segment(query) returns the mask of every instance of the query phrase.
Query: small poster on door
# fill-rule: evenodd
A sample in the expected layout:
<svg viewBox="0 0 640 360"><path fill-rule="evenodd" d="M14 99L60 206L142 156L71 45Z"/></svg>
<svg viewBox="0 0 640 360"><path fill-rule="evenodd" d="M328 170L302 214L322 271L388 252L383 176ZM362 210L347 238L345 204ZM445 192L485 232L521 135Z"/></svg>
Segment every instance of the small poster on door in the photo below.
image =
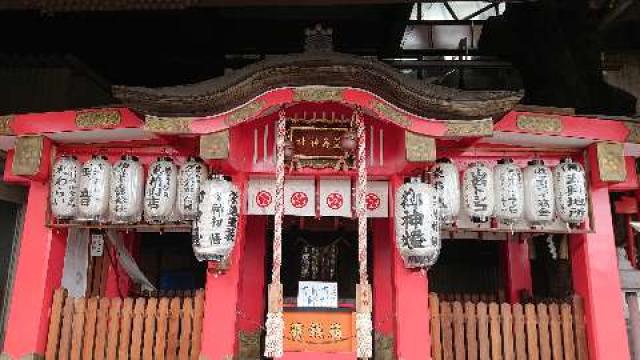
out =
<svg viewBox="0 0 640 360"><path fill-rule="evenodd" d="M337 282L304 281L300 281L299 285L297 303L297 307L313 307L336 308L338 307L338 299Z"/></svg>

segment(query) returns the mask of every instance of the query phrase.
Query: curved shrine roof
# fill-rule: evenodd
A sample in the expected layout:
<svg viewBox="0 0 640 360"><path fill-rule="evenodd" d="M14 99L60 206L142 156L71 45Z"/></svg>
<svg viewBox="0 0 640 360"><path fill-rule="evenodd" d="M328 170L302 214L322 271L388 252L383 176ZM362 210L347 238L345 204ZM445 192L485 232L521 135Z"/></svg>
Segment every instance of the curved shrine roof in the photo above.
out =
<svg viewBox="0 0 640 360"><path fill-rule="evenodd" d="M522 94L508 91L467 91L449 88L410 78L385 63L356 56L328 51L309 51L301 54L281 56L255 63L227 75L198 83L180 86L156 88L114 86L113 91L115 96L132 109L151 115L164 116L211 116L232 110L271 90L287 87L299 87L317 85L356 88L370 92L401 109L421 117L436 119L480 119L504 114L513 108L520 100Z"/></svg>

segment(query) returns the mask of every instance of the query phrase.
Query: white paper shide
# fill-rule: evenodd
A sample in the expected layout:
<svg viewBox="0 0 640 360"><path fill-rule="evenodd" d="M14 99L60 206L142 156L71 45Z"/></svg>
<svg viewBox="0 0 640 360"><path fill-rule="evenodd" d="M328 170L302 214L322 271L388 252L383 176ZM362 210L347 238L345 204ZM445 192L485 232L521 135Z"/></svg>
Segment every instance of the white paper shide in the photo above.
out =
<svg viewBox="0 0 640 360"><path fill-rule="evenodd" d="M109 189L111 166L105 156L94 155L91 159L84 163L80 172L78 194L78 219L85 221L97 221L101 222L105 221L108 214L110 187Z"/></svg>
<svg viewBox="0 0 640 360"><path fill-rule="evenodd" d="M207 178L208 172L206 165L200 160L191 156L180 168L178 176L178 184L176 210L181 220L195 220L198 209L199 196L201 185Z"/></svg>
<svg viewBox="0 0 640 360"><path fill-rule="evenodd" d="M469 216L471 221L475 223L484 223L488 221L493 214L495 201L494 186L494 179L492 170L485 164L479 162L475 162L470 164L463 174L463 183L462 187L465 210Z"/></svg>
<svg viewBox="0 0 640 360"><path fill-rule="evenodd" d="M62 156L54 163L51 184L50 206L53 216L58 220L67 220L75 218L78 209L77 202L77 197L80 169L80 164L75 157L69 156Z"/></svg>
<svg viewBox="0 0 640 360"><path fill-rule="evenodd" d="M441 245L440 232L439 209L436 189L432 186L421 182L416 178L412 178L410 182L402 185L396 192L395 213L395 228L397 245L406 267L430 267L436 262L440 252Z"/></svg>
<svg viewBox="0 0 640 360"><path fill-rule="evenodd" d="M109 205L111 221L114 223L133 223L141 221L143 206L144 170L137 157L128 155L124 155L119 162L114 164L111 171L110 188L110 198Z"/></svg>
<svg viewBox="0 0 640 360"><path fill-rule="evenodd" d="M512 159L506 158L498 161L498 163L494 168L495 204L494 215L498 220L504 224L511 225L517 221L522 217L524 209L524 187L523 174L520 168L514 164Z"/></svg>
<svg viewBox="0 0 640 360"><path fill-rule="evenodd" d="M553 176L552 171L546 166L542 160L531 160L528 164L524 171L525 193L525 218L534 225L543 225L554 220L554 199Z"/></svg>
<svg viewBox="0 0 640 360"><path fill-rule="evenodd" d="M578 163L574 162L569 158L565 158L560 163L553 171L555 198L556 210L559 218L571 226L578 226L586 220L588 211L586 180L585 172L582 166Z"/></svg>
<svg viewBox="0 0 640 360"><path fill-rule="evenodd" d="M202 186L198 215L195 223L193 247L196 258L201 261L209 260L220 261L227 257L233 248L235 241L239 215L240 199L237 187L220 176L215 176L211 179L206 181Z"/></svg>
<svg viewBox="0 0 640 360"><path fill-rule="evenodd" d="M171 158L167 157L163 157L154 162L150 165L145 189L144 208L145 220L150 223L164 223L172 221L177 192L177 169Z"/></svg>

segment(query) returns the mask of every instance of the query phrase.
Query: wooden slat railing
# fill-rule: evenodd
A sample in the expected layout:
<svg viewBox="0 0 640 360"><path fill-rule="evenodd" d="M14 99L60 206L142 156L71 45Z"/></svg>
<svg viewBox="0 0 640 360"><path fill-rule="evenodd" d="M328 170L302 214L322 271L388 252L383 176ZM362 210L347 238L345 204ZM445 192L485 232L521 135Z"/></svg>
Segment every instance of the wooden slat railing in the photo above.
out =
<svg viewBox="0 0 640 360"><path fill-rule="evenodd" d="M46 360L61 359L94 359L98 360L129 359L169 359L192 360L199 359L201 344L200 335L204 313L204 292L198 289L192 297L132 298L79 298L67 297L65 289L57 289L54 295L50 320L46 353Z"/></svg>
<svg viewBox="0 0 640 360"><path fill-rule="evenodd" d="M587 360L587 354L583 304L579 297L574 297L571 303L561 303L515 304L475 301L462 302L458 301L451 302L440 299L437 294L430 294L429 301L431 316L431 339L433 360L467 359L472 360L556 360Z"/></svg>

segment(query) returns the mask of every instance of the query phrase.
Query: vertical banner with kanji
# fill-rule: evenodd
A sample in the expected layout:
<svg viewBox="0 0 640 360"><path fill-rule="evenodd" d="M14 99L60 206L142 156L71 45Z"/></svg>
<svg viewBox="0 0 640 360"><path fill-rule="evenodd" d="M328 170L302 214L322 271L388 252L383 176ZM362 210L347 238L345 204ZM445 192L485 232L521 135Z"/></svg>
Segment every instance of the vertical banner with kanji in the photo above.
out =
<svg viewBox="0 0 640 360"><path fill-rule="evenodd" d="M248 194L247 198L248 204L248 214L253 215L275 215L275 179L263 178L251 178L248 183Z"/></svg>
<svg viewBox="0 0 640 360"><path fill-rule="evenodd" d="M320 216L327 216L348 217L352 217L351 198L351 180L348 178L344 179L320 179L320 202L319 206L320 212Z"/></svg>
<svg viewBox="0 0 640 360"><path fill-rule="evenodd" d="M365 204L368 217L377 218L383 218L388 217L388 181L369 181L367 184L367 193L365 197Z"/></svg>
<svg viewBox="0 0 640 360"><path fill-rule="evenodd" d="M285 183L284 200L285 205L284 206L286 215L305 216L315 217L316 213L315 208L316 204L315 199L315 181L312 179L286 179Z"/></svg>

